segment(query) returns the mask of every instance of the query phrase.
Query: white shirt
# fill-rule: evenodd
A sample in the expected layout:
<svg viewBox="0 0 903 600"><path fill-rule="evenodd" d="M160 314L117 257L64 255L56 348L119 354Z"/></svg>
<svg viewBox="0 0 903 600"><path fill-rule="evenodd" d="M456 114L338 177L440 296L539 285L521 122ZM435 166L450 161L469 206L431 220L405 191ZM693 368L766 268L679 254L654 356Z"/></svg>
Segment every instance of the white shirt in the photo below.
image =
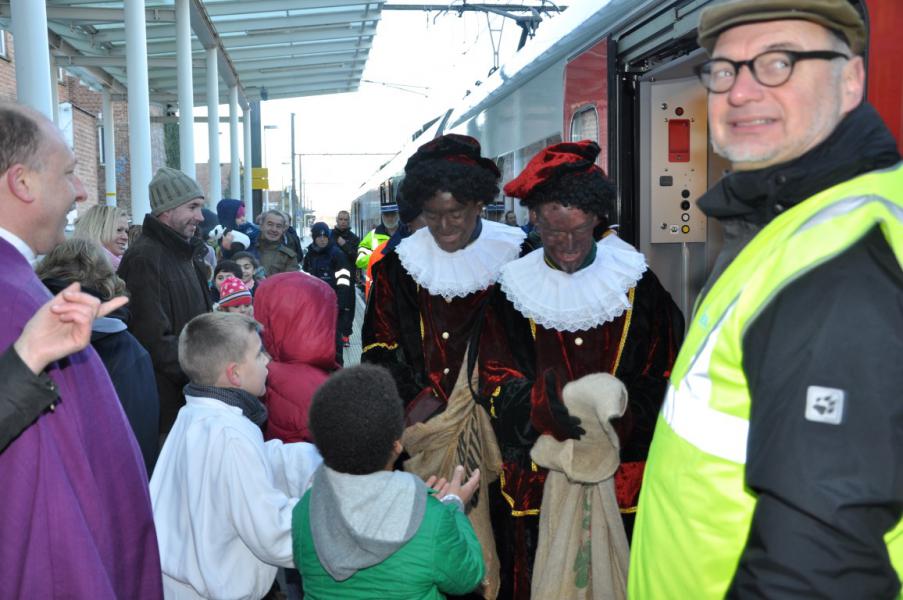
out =
<svg viewBox="0 0 903 600"><path fill-rule="evenodd" d="M178 600L191 598L258 599L268 592L274 580L278 566L292 567L291 513L299 498L309 486L314 472L322 461L315 447L306 443L284 444L276 439L264 443L260 429L236 408L214 399L188 396L163 447L150 482L150 491L161 558L165 598Z"/></svg>
<svg viewBox="0 0 903 600"><path fill-rule="evenodd" d="M0 237L15 247L32 266L34 266L37 261L37 257L31 247L20 238L11 232L1 227L0 228Z"/></svg>

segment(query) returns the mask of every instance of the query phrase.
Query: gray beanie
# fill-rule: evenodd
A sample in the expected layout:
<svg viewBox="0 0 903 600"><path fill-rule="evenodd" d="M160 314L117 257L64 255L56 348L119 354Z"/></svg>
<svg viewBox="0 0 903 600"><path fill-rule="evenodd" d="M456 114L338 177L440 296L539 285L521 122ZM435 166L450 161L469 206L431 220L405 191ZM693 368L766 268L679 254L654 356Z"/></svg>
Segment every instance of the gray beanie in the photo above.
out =
<svg viewBox="0 0 903 600"><path fill-rule="evenodd" d="M162 167L156 173L149 186L151 214L156 217L164 212L182 205L196 198L203 198L204 195L197 183L191 178L179 170L167 167Z"/></svg>

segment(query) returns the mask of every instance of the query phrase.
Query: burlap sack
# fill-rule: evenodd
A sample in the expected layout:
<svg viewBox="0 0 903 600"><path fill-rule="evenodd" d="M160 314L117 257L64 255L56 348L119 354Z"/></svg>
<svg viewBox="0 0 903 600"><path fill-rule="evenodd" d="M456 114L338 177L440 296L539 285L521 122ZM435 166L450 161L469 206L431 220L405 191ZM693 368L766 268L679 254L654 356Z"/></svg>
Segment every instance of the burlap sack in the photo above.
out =
<svg viewBox="0 0 903 600"><path fill-rule="evenodd" d="M482 548L486 574L479 592L488 600L493 600L497 597L500 584L499 571L500 567L490 520L488 490L489 484L499 477L502 461L500 452L489 417L485 410L474 402L467 383L466 374L467 357L465 356L460 373L445 411L423 423L418 423L406 428L401 441L411 458L404 463L404 469L425 479L432 475L450 479L456 465L465 465L467 476L478 467L481 473L480 486L469 508L468 516ZM472 384L476 387L476 375Z"/></svg>
<svg viewBox="0 0 903 600"><path fill-rule="evenodd" d="M617 436L609 420L624 413L628 395L622 383L612 375L600 373L586 376L565 386L562 392L563 401L571 414L580 418L586 433L578 440L558 441L547 435L540 436L531 452L532 461L550 470L545 484L539 526L539 542L533 570L532 595L533 600L618 600L626 598L627 571L629 550L615 495L613 476L619 465L619 445Z"/></svg>

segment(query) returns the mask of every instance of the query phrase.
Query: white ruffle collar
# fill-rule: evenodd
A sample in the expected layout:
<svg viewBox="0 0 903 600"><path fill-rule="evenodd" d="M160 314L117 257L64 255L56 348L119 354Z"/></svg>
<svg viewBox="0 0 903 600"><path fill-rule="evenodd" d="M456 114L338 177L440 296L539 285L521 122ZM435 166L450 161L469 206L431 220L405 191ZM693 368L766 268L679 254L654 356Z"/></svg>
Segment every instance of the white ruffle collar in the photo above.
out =
<svg viewBox="0 0 903 600"><path fill-rule="evenodd" d="M443 250L437 245L428 229L424 227L400 242L396 250L402 265L415 281L431 293L449 300L455 297L464 297L477 291L485 289L496 282L503 266L519 256L522 241L527 235L519 228L483 219L479 237L463 249L451 253Z"/></svg>
<svg viewBox="0 0 903 600"><path fill-rule="evenodd" d="M627 292L635 285L647 268L645 257L632 246L614 235L608 235L596 244L596 256L592 264L572 274L552 268L545 261L543 249L539 248L524 257L505 265L499 278L502 290L520 313L546 328L572 332L590 329L615 319L631 307Z"/></svg>

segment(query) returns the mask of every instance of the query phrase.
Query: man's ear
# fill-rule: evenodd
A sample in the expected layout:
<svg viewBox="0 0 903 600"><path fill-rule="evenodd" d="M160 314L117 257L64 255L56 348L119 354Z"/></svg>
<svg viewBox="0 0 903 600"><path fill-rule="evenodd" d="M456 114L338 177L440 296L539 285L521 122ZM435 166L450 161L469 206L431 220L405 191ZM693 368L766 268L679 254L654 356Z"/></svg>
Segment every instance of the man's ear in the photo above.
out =
<svg viewBox="0 0 903 600"><path fill-rule="evenodd" d="M11 166L6 173L6 182L8 187L13 195L20 200L26 203L30 203L35 202L36 198L32 184L33 171L21 163L18 163Z"/></svg>
<svg viewBox="0 0 903 600"><path fill-rule="evenodd" d="M843 95L842 100L842 113L845 114L860 105L864 97L865 83L865 70L864 61L861 56L854 56L848 61L843 70L841 83Z"/></svg>

